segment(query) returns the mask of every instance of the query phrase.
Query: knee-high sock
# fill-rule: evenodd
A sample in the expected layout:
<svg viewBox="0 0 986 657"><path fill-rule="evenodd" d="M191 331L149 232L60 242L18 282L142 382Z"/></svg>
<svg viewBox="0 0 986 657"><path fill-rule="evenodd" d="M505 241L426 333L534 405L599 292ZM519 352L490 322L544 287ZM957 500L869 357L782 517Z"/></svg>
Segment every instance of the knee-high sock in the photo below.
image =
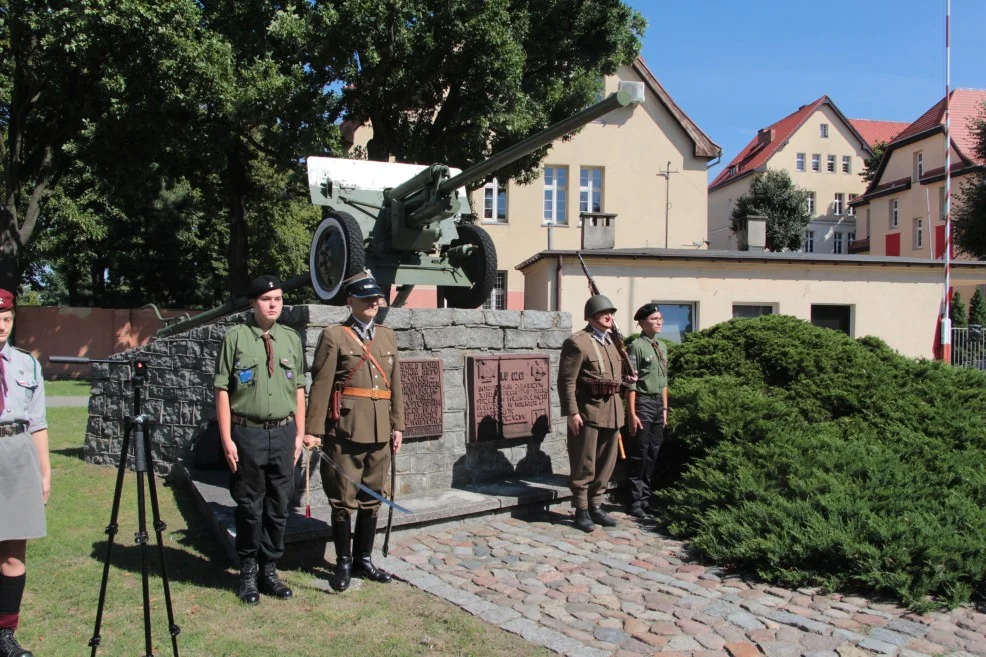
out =
<svg viewBox="0 0 986 657"><path fill-rule="evenodd" d="M26 574L14 577L0 575L0 629L16 629L18 625L19 612L26 581Z"/></svg>

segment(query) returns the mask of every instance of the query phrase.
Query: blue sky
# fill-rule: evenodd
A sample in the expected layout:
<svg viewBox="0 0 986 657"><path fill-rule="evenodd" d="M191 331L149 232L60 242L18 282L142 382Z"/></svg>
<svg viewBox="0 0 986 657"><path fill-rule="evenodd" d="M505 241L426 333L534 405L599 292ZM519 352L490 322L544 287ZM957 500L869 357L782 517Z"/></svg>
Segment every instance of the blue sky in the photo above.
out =
<svg viewBox="0 0 986 657"><path fill-rule="evenodd" d="M656 0L626 0L649 19L642 54L651 70L681 107L711 139L723 147L722 163L709 171L712 176L761 129L823 95L829 95L847 117L912 122L945 94L944 28L945 0L830 0L825 3L808 3L797 0L748 0L744 2L696 0L679 4ZM981 0L953 0L951 10L951 87L986 88L986 3Z"/></svg>

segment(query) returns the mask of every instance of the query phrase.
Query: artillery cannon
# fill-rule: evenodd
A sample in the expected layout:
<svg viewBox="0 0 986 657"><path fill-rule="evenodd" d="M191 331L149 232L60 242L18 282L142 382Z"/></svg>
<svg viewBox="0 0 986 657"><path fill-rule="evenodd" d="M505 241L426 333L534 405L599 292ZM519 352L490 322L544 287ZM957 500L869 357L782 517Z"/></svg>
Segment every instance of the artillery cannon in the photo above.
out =
<svg viewBox="0 0 986 657"><path fill-rule="evenodd" d="M401 306L414 285L434 285L450 307L473 308L480 306L489 296L496 279L497 262L494 244L486 231L473 224L465 187L484 180L497 170L616 109L631 104L630 92L622 89L602 101L462 171L439 164L427 166L321 157L309 157L307 164L312 203L323 206L323 220L314 234L309 259L312 286L320 298L332 304L344 304L341 281L368 268L383 288L399 287L393 305Z"/></svg>

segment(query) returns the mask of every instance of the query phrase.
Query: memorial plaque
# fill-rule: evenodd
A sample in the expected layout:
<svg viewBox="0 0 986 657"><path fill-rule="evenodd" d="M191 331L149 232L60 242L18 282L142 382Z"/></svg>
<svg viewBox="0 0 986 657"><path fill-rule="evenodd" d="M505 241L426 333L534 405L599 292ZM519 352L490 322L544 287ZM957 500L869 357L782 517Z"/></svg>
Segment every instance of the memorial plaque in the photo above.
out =
<svg viewBox="0 0 986 657"><path fill-rule="evenodd" d="M470 424L470 440L475 441L529 437L536 435L545 436L550 430L550 372L548 355L507 354L492 356L467 356L468 389L471 413Z"/></svg>
<svg viewBox="0 0 986 657"><path fill-rule="evenodd" d="M441 359L411 359L400 359L401 382L404 400L404 413L406 426L403 438L438 437L443 434L444 407L443 368Z"/></svg>

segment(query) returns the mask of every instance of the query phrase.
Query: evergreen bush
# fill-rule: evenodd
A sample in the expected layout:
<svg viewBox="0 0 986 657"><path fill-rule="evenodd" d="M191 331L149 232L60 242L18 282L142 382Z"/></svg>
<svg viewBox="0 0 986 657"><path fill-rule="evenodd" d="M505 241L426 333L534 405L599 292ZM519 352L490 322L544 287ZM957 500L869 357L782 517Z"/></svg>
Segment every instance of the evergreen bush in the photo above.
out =
<svg viewBox="0 0 986 657"><path fill-rule="evenodd" d="M949 608L968 600L975 590L983 593L986 563L986 374L903 357L872 336L860 340L786 316L768 316L755 319L733 320L692 335L671 350L670 422L676 445L661 456L678 462L662 464L675 478L658 494L666 511L667 528L708 559L724 565L754 570L767 580L790 586L820 585L828 589L863 590L893 595L915 609Z"/></svg>

